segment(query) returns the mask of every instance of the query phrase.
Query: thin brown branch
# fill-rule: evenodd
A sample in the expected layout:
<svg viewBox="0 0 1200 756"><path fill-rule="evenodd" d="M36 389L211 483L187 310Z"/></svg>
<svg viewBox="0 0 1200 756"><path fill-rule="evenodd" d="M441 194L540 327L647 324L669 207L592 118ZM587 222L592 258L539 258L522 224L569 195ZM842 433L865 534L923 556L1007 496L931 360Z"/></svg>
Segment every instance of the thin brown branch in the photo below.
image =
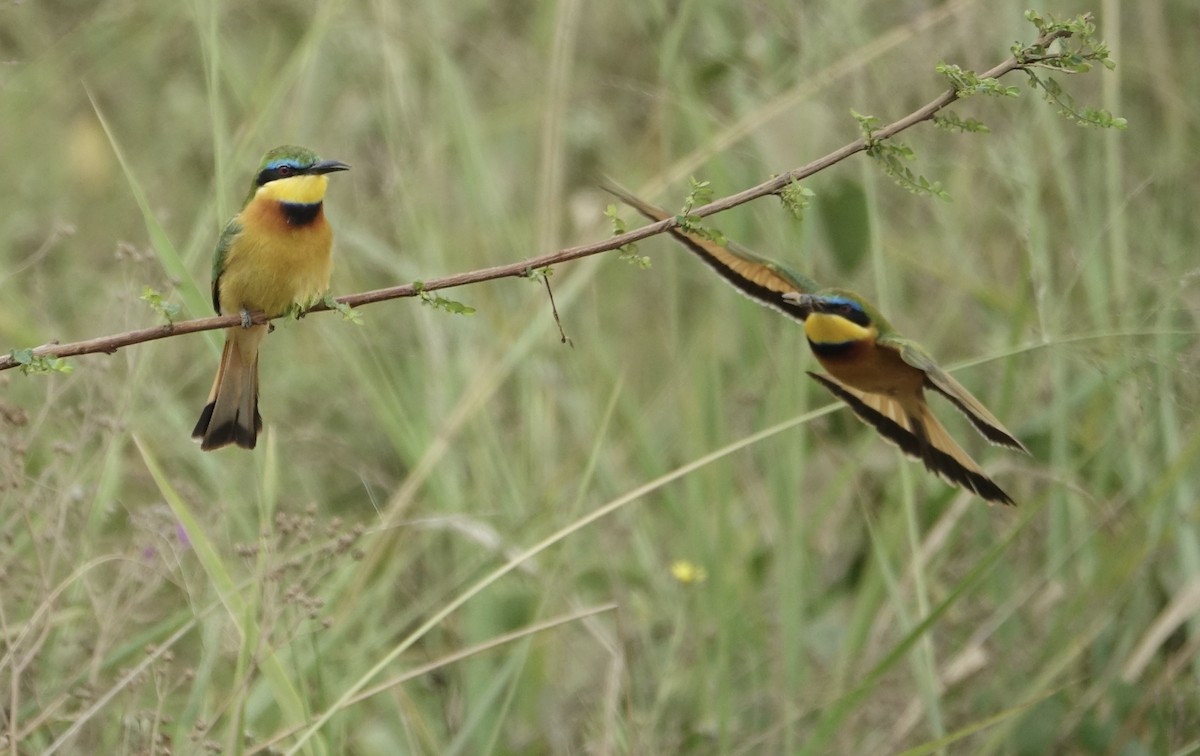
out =
<svg viewBox="0 0 1200 756"><path fill-rule="evenodd" d="M559 315L554 298L552 289L548 275L543 275L543 280L552 310L552 315L560 334L560 342L568 345L573 348L573 342L566 334Z"/></svg>
<svg viewBox="0 0 1200 756"><path fill-rule="evenodd" d="M679 225L673 217L597 242L563 249L552 253L518 262L423 281L420 289L412 283L337 297L336 301L355 307L387 300L416 296L420 290L432 291L510 277L526 277L530 271L613 250L665 232ZM65 344L53 342L32 349L33 356L62 358L94 353L113 353L125 346L189 333L231 327L241 323L238 314L190 320ZM759 198L777 193L792 183L820 172L868 148L867 139L860 138L825 156L740 192L692 209L691 216L707 217ZM959 98L954 89L948 89L919 109L873 132L874 140L887 139L931 118ZM982 74L979 78L999 78L1015 70L1026 68L1032 63L1010 58ZM1033 45L1044 48L1067 33L1042 34ZM17 367L21 364L11 354L0 356L0 371ZM255 312L253 322L264 323L274 319ZM331 309L323 304L311 308L310 313Z"/></svg>

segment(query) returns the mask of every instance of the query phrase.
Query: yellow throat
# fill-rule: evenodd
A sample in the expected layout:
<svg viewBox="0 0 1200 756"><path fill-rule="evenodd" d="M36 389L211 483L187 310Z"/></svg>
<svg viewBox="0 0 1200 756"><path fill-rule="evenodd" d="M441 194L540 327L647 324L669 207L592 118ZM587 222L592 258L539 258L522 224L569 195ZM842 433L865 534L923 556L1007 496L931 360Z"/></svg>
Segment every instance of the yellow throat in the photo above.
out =
<svg viewBox="0 0 1200 756"><path fill-rule="evenodd" d="M841 316L824 313L810 313L804 322L804 329L809 340L814 343L821 344L836 344L873 339L875 335L874 328L861 326Z"/></svg>
<svg viewBox="0 0 1200 756"><path fill-rule="evenodd" d="M321 202L326 192L328 181L326 176L322 174L314 175L308 174L279 179L267 183L256 190L256 197L294 204L313 204Z"/></svg>

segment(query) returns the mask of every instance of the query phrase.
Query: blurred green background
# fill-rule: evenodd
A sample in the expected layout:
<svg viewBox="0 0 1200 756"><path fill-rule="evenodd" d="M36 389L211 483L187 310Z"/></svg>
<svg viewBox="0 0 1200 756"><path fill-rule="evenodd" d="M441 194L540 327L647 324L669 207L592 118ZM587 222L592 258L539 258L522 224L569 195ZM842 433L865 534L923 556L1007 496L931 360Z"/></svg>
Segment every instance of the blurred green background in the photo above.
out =
<svg viewBox="0 0 1200 756"><path fill-rule="evenodd" d="M733 240L876 300L898 328L936 353L1034 452L1030 459L987 446L935 398L951 430L1021 507L993 509L930 476L848 415L802 373L815 367L798 324L744 300L667 238L643 241L648 271L607 254L557 267L551 281L570 347L560 342L543 285L514 278L441 293L478 309L466 318L401 300L364 307L362 327L327 314L281 324L262 349L262 410L268 428L256 452L201 453L189 438L219 358L219 333L174 338L74 360L70 375L1 374L0 706L8 752L127 753L285 750L322 717L302 749L315 753L930 753L1021 754L1184 754L1200 750L1200 565L1196 209L1200 6L1188 0L1070 2L1042 11L1093 12L1119 68L1061 80L1078 99L1128 118L1124 133L1076 128L1025 87L1019 100L969 100L955 112L987 122L991 135L956 135L923 125L900 137L917 151L916 171L944 183L952 202L911 196L860 155L804 182L817 195L803 224L766 198L708 220ZM1021 3L972 0L493 2L111 2L0 2L0 349L82 339L160 323L140 296L147 285L184 307L181 317L207 316L210 252L266 148L293 141L354 166L332 178L327 210L337 236L333 292L347 293L507 263L611 234L596 176L604 172L668 208L679 208L694 175L725 196L823 155L859 135L850 109L892 121L940 93L939 60L984 71L1034 35ZM504 575L500 568L563 527L570 534ZM349 694L392 681L361 701Z"/></svg>

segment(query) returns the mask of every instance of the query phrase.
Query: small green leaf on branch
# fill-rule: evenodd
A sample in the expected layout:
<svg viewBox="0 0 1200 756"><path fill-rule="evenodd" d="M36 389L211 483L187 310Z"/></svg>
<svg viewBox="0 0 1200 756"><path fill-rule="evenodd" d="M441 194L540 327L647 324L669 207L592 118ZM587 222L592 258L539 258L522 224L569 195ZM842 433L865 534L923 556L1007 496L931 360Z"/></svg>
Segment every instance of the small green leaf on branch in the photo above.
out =
<svg viewBox="0 0 1200 756"><path fill-rule="evenodd" d="M647 269L652 266L649 257L639 254L637 243L628 243L618 248L618 255L620 259L628 263L636 265L643 269ZM619 216L615 205L609 204L605 211L605 216L609 218L612 224L613 236L618 236L627 232L626 224Z"/></svg>
<svg viewBox="0 0 1200 756"><path fill-rule="evenodd" d="M52 356L43 356L35 355L33 349L14 349L9 352L10 358L19 365L22 372L26 374L71 373L74 367L64 359Z"/></svg>
<svg viewBox="0 0 1200 756"><path fill-rule="evenodd" d="M698 181L693 177L689 177L689 193L685 200L684 206L681 213L688 216L696 205L704 205L711 201L713 196L713 190L709 181Z"/></svg>
<svg viewBox="0 0 1200 756"><path fill-rule="evenodd" d="M784 208L799 222L803 222L805 210L809 207L811 198L815 196L813 192L802 185L797 181L793 181L778 192L778 196Z"/></svg>
<svg viewBox="0 0 1200 756"><path fill-rule="evenodd" d="M162 295L149 286L144 286L140 300L146 302L150 307L153 310L165 319L168 323L173 324L182 309L179 304L166 301Z"/></svg>
<svg viewBox="0 0 1200 756"><path fill-rule="evenodd" d="M1019 96L1019 88L1015 86L1007 86L1000 83L998 79L990 77L982 78L972 71L963 69L957 65L942 62L937 65L935 70L946 78L954 89L957 97L961 99L976 95L1015 97Z"/></svg>
<svg viewBox="0 0 1200 756"><path fill-rule="evenodd" d="M869 146L877 141L873 133L883 124L877 117L861 114L851 109L851 115L859 124L864 139Z"/></svg>
<svg viewBox="0 0 1200 756"><path fill-rule="evenodd" d="M689 177L690 189L680 213L676 215L674 219L682 231L714 242L722 246L726 243L722 233L714 229L705 228L701 223L702 218L690 212L698 205L708 204L712 200L713 192L709 181L698 181L693 177Z"/></svg>
<svg viewBox="0 0 1200 756"><path fill-rule="evenodd" d="M948 110L944 110L933 116L933 123L940 128L950 131L980 133L990 133L990 129L982 122L974 118L962 119L954 113Z"/></svg>
<svg viewBox="0 0 1200 756"><path fill-rule="evenodd" d="M1055 106L1058 113L1064 117L1082 126L1093 126L1101 128L1125 129L1127 125L1126 119L1113 116L1109 111L1088 106L1079 106L1071 95L1063 89L1057 81L1050 76L1040 77L1032 70L1026 70L1031 88L1041 90L1045 100Z"/></svg>
<svg viewBox="0 0 1200 756"><path fill-rule="evenodd" d="M914 160L914 154L912 149L903 144L890 139L872 141L866 150L867 154L876 161L880 168L900 186L915 194L933 196L949 201L950 197L938 181L931 181L913 172L904 162Z"/></svg>
<svg viewBox="0 0 1200 756"><path fill-rule="evenodd" d="M422 304L454 314L465 315L471 315L476 312L475 308L454 300L449 299L425 290L423 282L415 281L413 285Z"/></svg>
<svg viewBox="0 0 1200 756"><path fill-rule="evenodd" d="M322 303L331 310L336 311L341 316L344 321L348 321L356 325L363 325L363 320L360 311L345 303L337 301L332 295L327 293L322 299Z"/></svg>

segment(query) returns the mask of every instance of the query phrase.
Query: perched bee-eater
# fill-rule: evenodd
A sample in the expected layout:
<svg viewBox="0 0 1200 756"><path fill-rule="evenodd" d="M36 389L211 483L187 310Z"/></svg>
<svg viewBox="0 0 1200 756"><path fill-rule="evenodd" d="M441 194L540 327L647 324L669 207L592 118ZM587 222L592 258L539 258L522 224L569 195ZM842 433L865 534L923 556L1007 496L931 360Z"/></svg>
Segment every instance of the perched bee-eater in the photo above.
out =
<svg viewBox="0 0 1200 756"><path fill-rule="evenodd" d="M1012 499L979 468L932 414L924 399L925 387L945 395L990 442L1022 451L1028 451L971 393L937 365L922 347L899 336L879 313L859 296L839 289L822 289L815 281L729 242L725 246L675 227L670 233L748 297L802 321L812 350L829 375L808 373L886 438L951 484L964 487L987 501L1013 505ZM673 215L607 183L604 188L651 220L663 220Z"/></svg>
<svg viewBox="0 0 1200 756"><path fill-rule="evenodd" d="M803 324L812 351L830 375L808 374L844 402L861 418L906 454L922 461L927 468L951 483L960 485L990 502L1014 505L1013 500L988 476L952 438L928 408L923 391L928 388L948 398L989 442L1028 453L1027 449L987 408L956 380L944 371L921 346L900 336L874 307L852 291L829 289L814 294L796 293L787 297L808 313Z"/></svg>
<svg viewBox="0 0 1200 756"><path fill-rule="evenodd" d="M213 257L212 302L218 314L240 313L241 325L228 328L222 357L210 394L192 435L206 451L232 444L251 450L263 423L258 410L258 350L269 326L252 324L251 312L263 312L272 317L318 302L328 289L332 262L332 233L322 210L328 173L350 169L340 161L319 159L312 150L295 146L281 146L266 152L240 213L230 220L222 232Z"/></svg>

